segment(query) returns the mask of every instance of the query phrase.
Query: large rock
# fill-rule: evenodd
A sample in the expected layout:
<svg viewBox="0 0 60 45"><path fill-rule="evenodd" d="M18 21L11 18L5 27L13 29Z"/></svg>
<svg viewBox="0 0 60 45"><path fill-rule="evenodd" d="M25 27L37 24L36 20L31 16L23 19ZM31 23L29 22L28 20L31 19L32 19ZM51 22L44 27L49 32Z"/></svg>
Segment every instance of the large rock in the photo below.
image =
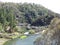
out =
<svg viewBox="0 0 60 45"><path fill-rule="evenodd" d="M34 43L36 45L60 45L60 18L57 18L53 19L49 28L48 29L48 30L44 31L43 30L41 35L43 35L37 39L36 40Z"/></svg>
<svg viewBox="0 0 60 45"><path fill-rule="evenodd" d="M60 45L60 38L58 37L60 37L59 33L55 32L56 33L52 34L52 30L50 31L46 34L42 34L42 36L37 39L36 40L34 43L36 45ZM60 31L59 30L59 32L60 32Z"/></svg>

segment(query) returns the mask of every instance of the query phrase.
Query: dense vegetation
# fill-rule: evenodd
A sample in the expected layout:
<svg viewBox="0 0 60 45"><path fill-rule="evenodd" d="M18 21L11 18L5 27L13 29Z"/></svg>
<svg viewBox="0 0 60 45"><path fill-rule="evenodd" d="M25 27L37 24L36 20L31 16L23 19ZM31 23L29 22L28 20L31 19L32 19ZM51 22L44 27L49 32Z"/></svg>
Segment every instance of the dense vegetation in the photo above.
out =
<svg viewBox="0 0 60 45"><path fill-rule="evenodd" d="M30 33L28 34L35 34L35 30L26 28L28 24L32 24L30 25L34 27L35 26L36 26L40 28L41 28L41 26L44 26L44 29L47 29L44 31L42 28L43 32L42 30L41 34L42 35L41 38L39 38L35 41L35 45L52 45L50 44L54 45L54 43L57 43L55 45L57 44L60 45L60 39L59 41L60 37L60 34L59 36L60 32L60 15L59 17L60 14L55 13L44 7L38 4L36 4L32 3L34 4L26 3L21 4L23 3L4 3L0 2L0 32L4 34L2 35L0 35L0 37L11 38L13 39L18 37L22 34L23 35L23 33L28 32ZM26 38L26 36L21 36L23 37L21 38ZM23 27L20 27L18 25L22 26L21 25L23 24ZM46 28L45 27L45 26L49 26ZM14 33L15 34L12 33L13 31ZM40 30L42 29L38 29ZM57 41L58 39L58 43ZM54 42L55 40L56 42Z"/></svg>
<svg viewBox="0 0 60 45"><path fill-rule="evenodd" d="M7 31L10 32L13 32L14 31L17 24L19 25L21 23L25 23L30 24L36 26L42 26L49 25L51 20L57 16L58 15L60 14L58 14L53 12L47 9L40 5L35 4L33 3L34 4L22 3L24 4L20 3L2 3L1 1L0 6L0 30L2 30L6 31L6 30L9 26L11 28Z"/></svg>

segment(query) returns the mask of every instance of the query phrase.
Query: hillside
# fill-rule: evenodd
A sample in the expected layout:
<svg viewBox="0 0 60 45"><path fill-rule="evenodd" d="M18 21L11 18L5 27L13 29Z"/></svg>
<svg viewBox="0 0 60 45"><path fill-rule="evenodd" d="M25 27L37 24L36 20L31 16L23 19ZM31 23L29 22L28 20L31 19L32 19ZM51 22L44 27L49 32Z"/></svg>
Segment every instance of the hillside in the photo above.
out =
<svg viewBox="0 0 60 45"><path fill-rule="evenodd" d="M10 2L6 3L0 2L0 38L9 39L14 39L22 37L20 38L24 39L22 38L26 39L25 38L27 39L29 35L29 38L31 34L33 37L31 37L31 39L33 39L37 36L33 36L33 35L37 34L42 36L38 38L34 41L34 43L36 45L60 45L60 39L59 41L60 37L60 34L59 36L60 32L60 14L58 14L48 9L41 5L32 3L33 4L29 3L12 3ZM31 45L30 41L26 40L25 42L28 41ZM33 40L31 40L31 41L32 43ZM20 42L19 43L20 45Z"/></svg>
<svg viewBox="0 0 60 45"><path fill-rule="evenodd" d="M58 15L60 14L58 14L53 12L40 5L36 4L31 4L25 3L21 4L23 3L2 3L1 1L0 6L0 15L2 15L3 12L3 15L7 15L3 17L7 18L6 19L7 22L9 18L9 14L10 15L14 15L15 19L19 22L17 23L26 23L36 26L44 26L50 24L50 21L55 17ZM1 20L0 18L0 24L1 22L2 18ZM12 14L10 14L10 13L11 13ZM0 17L1 19L1 16Z"/></svg>

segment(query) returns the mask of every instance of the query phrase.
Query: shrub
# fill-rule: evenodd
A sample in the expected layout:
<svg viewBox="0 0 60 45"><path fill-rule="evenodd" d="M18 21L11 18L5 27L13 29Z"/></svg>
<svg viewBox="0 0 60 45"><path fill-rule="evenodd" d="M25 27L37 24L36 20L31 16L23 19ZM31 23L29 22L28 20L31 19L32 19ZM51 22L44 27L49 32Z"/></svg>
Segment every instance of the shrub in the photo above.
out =
<svg viewBox="0 0 60 45"><path fill-rule="evenodd" d="M0 22L0 32L3 30L2 25Z"/></svg>
<svg viewBox="0 0 60 45"><path fill-rule="evenodd" d="M29 34L34 34L35 32L35 30L29 30Z"/></svg>
<svg viewBox="0 0 60 45"><path fill-rule="evenodd" d="M24 35L20 37L20 39L24 39L28 37L26 36L24 36Z"/></svg>

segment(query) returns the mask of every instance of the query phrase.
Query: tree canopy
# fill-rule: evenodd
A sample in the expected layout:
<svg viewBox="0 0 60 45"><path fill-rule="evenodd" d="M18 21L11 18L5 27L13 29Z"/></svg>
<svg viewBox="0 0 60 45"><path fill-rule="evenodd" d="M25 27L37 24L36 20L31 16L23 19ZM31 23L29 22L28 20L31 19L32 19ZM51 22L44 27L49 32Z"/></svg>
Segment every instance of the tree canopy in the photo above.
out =
<svg viewBox="0 0 60 45"><path fill-rule="evenodd" d="M1 1L0 6L0 22L2 25L5 31L6 27L6 26L10 26L11 30L16 26L16 24L22 23L26 23L36 26L42 26L49 25L51 20L55 17L58 17L56 16L60 17L58 16L60 14L55 13L44 7L38 4L33 4L35 3L32 4L28 3L30 4L26 3L21 4L23 3L2 3ZM19 23L16 23L17 22Z"/></svg>

